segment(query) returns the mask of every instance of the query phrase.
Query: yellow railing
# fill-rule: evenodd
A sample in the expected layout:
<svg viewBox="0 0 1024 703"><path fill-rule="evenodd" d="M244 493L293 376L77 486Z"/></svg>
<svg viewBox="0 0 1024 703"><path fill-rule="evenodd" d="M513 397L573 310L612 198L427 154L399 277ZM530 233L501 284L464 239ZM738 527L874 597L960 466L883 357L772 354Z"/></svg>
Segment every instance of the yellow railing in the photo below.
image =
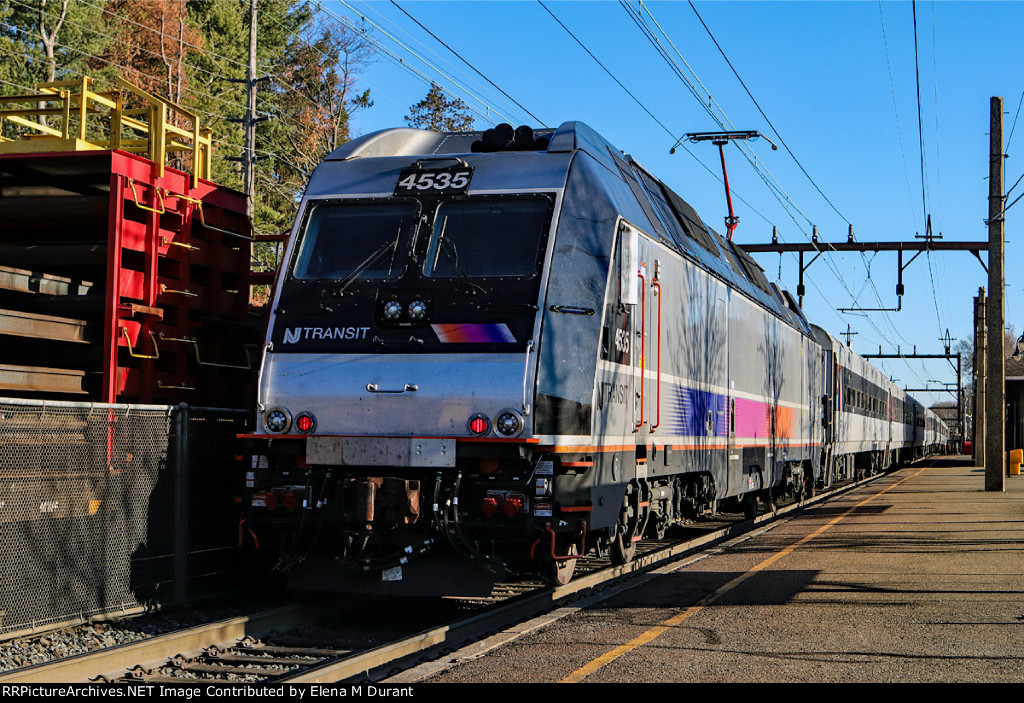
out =
<svg viewBox="0 0 1024 703"><path fill-rule="evenodd" d="M116 78L116 89L104 93L90 90L93 80L87 76L79 79L36 84L37 93L0 96L0 153L113 149L144 155L157 164L162 176L168 153L181 152L191 155L193 187L199 178L210 178L211 130L201 127L196 113L144 90L120 78ZM178 127L175 122L191 126Z"/></svg>

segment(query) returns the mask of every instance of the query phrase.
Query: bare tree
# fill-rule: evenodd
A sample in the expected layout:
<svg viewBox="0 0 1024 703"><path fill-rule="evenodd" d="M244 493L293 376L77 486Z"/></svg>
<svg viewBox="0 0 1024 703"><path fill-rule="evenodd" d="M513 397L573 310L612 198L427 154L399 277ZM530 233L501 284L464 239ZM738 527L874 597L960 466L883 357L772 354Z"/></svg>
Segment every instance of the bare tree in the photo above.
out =
<svg viewBox="0 0 1024 703"><path fill-rule="evenodd" d="M41 0L39 12L39 27L41 40L44 46L49 66L48 81L54 81L56 77L56 71L55 46L57 37L66 18L69 0L62 0L59 14L52 22L52 28L49 32L46 27L48 14L46 10L47 0Z"/></svg>

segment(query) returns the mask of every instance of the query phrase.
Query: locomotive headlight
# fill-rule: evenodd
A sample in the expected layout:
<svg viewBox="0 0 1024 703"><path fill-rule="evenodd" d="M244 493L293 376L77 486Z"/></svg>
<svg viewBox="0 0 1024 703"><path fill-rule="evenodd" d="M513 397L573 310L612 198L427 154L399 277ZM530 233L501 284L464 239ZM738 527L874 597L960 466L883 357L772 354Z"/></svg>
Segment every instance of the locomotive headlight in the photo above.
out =
<svg viewBox="0 0 1024 703"><path fill-rule="evenodd" d="M291 417L287 410L282 408L272 408L264 415L264 423L269 432L282 433L287 431L291 424Z"/></svg>
<svg viewBox="0 0 1024 703"><path fill-rule="evenodd" d="M427 303L422 300L416 299L409 304L408 311L408 315L409 319L416 321L422 320L426 316L427 310Z"/></svg>
<svg viewBox="0 0 1024 703"><path fill-rule="evenodd" d="M384 304L382 312L385 319L390 320L396 320L402 315L402 305L396 300L390 300Z"/></svg>
<svg viewBox="0 0 1024 703"><path fill-rule="evenodd" d="M523 427L523 420L520 414L513 410L508 409L500 412L495 421L494 426L498 433L507 437L512 437L519 433Z"/></svg>

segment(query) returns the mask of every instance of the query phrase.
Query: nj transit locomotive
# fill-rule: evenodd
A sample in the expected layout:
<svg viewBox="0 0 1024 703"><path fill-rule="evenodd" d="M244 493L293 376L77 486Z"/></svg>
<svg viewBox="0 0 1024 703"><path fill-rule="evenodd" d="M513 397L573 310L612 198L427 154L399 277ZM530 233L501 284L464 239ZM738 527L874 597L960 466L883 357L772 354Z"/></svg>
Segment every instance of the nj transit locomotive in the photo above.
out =
<svg viewBox="0 0 1024 703"><path fill-rule="evenodd" d="M577 555L595 551L628 563L643 535L661 536L670 525L727 507L755 514L758 504L788 491L799 498L843 475L879 469L940 445L945 428L931 423L927 436L914 423L936 419L825 332L810 326L789 294L777 289L745 251L713 233L682 198L584 124L570 121L554 130L501 127L482 133L439 133L410 129L385 130L358 139L333 152L312 174L276 286L261 373L244 533L267 543L273 535L297 586L419 594L485 593L506 572L539 572L560 583L571 578Z"/></svg>

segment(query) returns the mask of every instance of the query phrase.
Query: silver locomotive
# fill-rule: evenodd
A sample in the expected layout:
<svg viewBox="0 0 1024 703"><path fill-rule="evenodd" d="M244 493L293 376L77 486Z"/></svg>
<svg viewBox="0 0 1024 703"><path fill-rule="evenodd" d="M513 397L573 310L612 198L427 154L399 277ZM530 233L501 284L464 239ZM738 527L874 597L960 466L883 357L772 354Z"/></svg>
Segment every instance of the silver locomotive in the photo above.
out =
<svg viewBox="0 0 1024 703"><path fill-rule="evenodd" d="M410 129L389 129L356 139L327 157L310 178L276 286L258 386L258 412L242 533L275 548L297 586L412 594L484 593L508 572L541 573L556 583L570 579L578 556L595 551L628 563L643 535L660 536L670 526L727 508L753 514L785 491L799 498L851 471L880 469L927 447L928 437L904 430L906 400L870 366L808 323L790 295L776 287L743 249L721 238L670 188L579 121L551 129L498 127L482 133L439 133ZM869 391L857 378L871 382L871 411L845 402Z"/></svg>

